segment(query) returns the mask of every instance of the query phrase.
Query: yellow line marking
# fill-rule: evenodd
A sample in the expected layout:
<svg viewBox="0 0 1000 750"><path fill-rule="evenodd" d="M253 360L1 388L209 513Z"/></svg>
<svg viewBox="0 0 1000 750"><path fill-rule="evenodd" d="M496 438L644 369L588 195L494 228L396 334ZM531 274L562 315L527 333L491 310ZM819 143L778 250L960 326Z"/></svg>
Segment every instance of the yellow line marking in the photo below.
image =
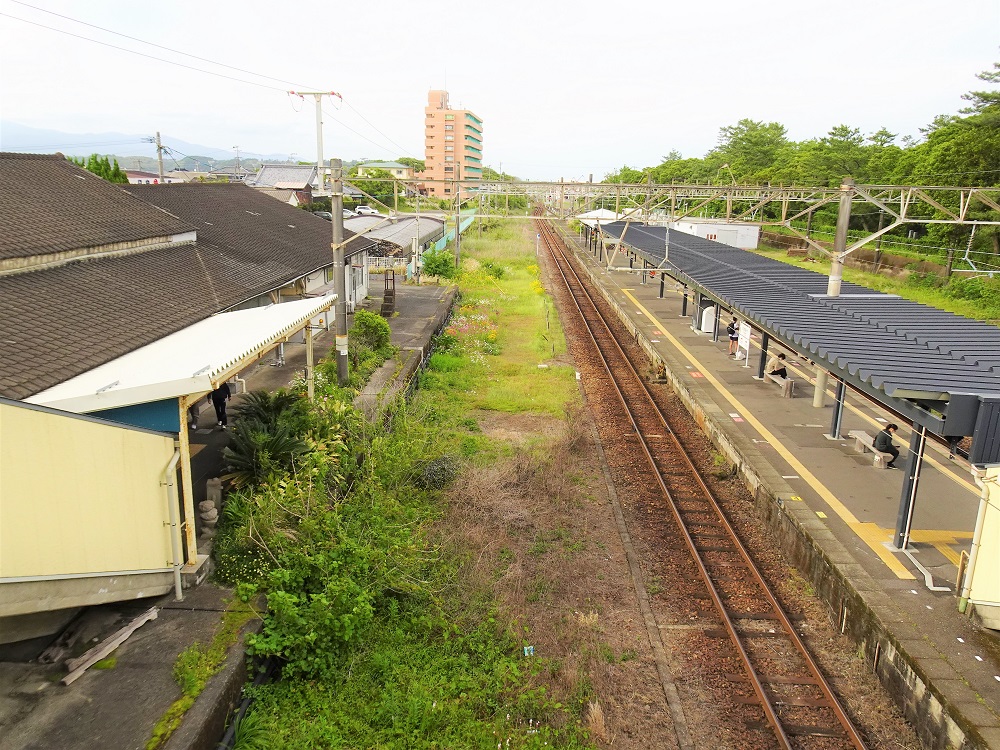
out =
<svg viewBox="0 0 1000 750"><path fill-rule="evenodd" d="M929 452L925 452L924 460L962 488L978 497L980 491L970 479L954 473L949 467L933 457ZM882 424L872 417L845 400L845 407L871 426L880 430L884 428ZM814 385L815 380L811 373L797 364L788 363L789 368ZM825 393L834 398L835 394L831 389ZM760 344L752 342L753 346L760 350ZM908 427L903 424L903 429L909 433ZM938 447L929 442L928 447ZM909 447L904 444L904 451Z"/></svg>
<svg viewBox="0 0 1000 750"><path fill-rule="evenodd" d="M951 563L956 566L959 566L960 562L960 554L956 552L949 546L947 544L935 543L933 546Z"/></svg>
<svg viewBox="0 0 1000 750"><path fill-rule="evenodd" d="M704 378L709 381L724 398L742 413L745 412L745 420L757 430L763 439L770 443L779 454L812 489L818 494L834 513L862 538L899 579L908 579L916 578L884 546L882 542L891 540L891 535L883 539L880 535L877 544L870 528L878 529L876 524L864 524L795 456L753 415L745 407L713 374L704 370L702 365L675 336L665 329L663 325L630 293L625 295L652 320L658 324L663 334L693 366L701 371Z"/></svg>
<svg viewBox="0 0 1000 750"><path fill-rule="evenodd" d="M816 511L816 515L820 518L825 519L828 517L826 513L821 511Z"/></svg>

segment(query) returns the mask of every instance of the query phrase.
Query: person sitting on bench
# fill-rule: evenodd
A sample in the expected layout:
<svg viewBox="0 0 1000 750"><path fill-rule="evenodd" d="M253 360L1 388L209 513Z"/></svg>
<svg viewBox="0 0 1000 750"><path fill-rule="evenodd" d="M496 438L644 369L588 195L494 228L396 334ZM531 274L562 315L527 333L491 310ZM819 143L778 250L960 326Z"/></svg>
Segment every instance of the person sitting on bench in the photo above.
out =
<svg viewBox="0 0 1000 750"><path fill-rule="evenodd" d="M899 451L892 443L892 435L899 427L894 423L889 423L883 430L878 433L874 439L873 444L874 449L878 451L890 454L892 457L886 465L887 468L895 468L894 463L899 455Z"/></svg>
<svg viewBox="0 0 1000 750"><path fill-rule="evenodd" d="M771 358L768 363L767 368L767 374L785 379L788 377L786 368L785 367L785 361L786 357L784 353L779 353L778 355Z"/></svg>

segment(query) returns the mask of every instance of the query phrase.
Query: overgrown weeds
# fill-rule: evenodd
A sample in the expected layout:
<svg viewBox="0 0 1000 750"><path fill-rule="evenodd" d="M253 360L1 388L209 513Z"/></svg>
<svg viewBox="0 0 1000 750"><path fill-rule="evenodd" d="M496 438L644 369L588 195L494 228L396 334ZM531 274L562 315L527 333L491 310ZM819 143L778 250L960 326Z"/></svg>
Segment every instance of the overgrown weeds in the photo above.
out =
<svg viewBox="0 0 1000 750"><path fill-rule="evenodd" d="M536 368L551 349L552 332L539 315L538 271L523 253L482 254L467 278L463 267L464 302L452 326L440 339L412 404L401 406L384 425L366 425L350 406L355 374L348 389L335 388L335 365L326 360L314 406L293 401L296 429L289 433L306 446L305 451L281 452L264 444L246 482L229 497L217 546L220 574L246 597L264 591L269 602L261 633L248 641L253 654L280 656L285 666L281 682L255 689L253 735L271 747L494 747L498 741L520 747L585 747L587 731L580 717L591 690L553 694L544 677L546 661L525 656L522 630L486 559L504 557L472 516L500 511L514 532L532 523L515 501L517 488L567 488L547 478L550 457L540 445L517 448L492 436L472 414L531 414L557 420L577 391L571 368ZM351 364L361 370L387 353L370 350L374 340L358 350ZM281 415L267 423L272 436L293 418ZM464 521L452 511L473 496ZM520 561L508 552L512 581Z"/></svg>

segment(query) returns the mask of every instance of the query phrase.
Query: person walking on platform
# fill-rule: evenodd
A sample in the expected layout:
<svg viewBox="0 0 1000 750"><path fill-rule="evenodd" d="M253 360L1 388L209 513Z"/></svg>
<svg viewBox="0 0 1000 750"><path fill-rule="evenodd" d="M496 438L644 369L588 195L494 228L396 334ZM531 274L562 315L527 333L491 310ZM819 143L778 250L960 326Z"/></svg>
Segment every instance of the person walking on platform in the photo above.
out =
<svg viewBox="0 0 1000 750"><path fill-rule="evenodd" d="M884 429L877 434L873 442L873 447L878 451L891 454L892 458L887 464L887 468L898 468L893 464L899 455L899 451L894 445L892 441L893 434L899 427L894 423L888 423Z"/></svg>
<svg viewBox="0 0 1000 750"><path fill-rule="evenodd" d="M727 327L727 333L729 337L729 349L728 354L732 355L736 354L738 350L739 326L736 316L733 316L732 322Z"/></svg>
<svg viewBox="0 0 1000 750"><path fill-rule="evenodd" d="M231 397L231 392L227 383L223 382L221 385L210 393L209 398L215 408L217 419L217 425L223 430L227 430L227 424L226 403Z"/></svg>
<svg viewBox="0 0 1000 750"><path fill-rule="evenodd" d="M771 358L768 363L766 368L768 374L783 378L788 378L785 362L786 357L784 353L780 353Z"/></svg>

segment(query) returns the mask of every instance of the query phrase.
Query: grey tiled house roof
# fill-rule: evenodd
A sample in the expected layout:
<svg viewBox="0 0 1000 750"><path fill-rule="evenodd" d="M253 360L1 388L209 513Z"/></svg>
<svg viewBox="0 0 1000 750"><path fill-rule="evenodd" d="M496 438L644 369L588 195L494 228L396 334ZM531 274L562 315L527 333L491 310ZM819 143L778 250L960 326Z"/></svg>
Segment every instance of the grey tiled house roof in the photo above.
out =
<svg viewBox="0 0 1000 750"><path fill-rule="evenodd" d="M22 399L226 309L259 296L332 263L331 223L238 184L111 185L92 175L79 180L78 169L59 157L0 154L0 223L10 256L29 262L35 256L87 247L106 251L104 255L84 255L32 270L0 271L0 396ZM65 205L86 211L86 217L43 210L28 198L48 190L69 200ZM121 244L179 235L189 238L197 231L197 239L121 253ZM348 245L347 252L358 252L371 243L361 237ZM45 183L44 188L19 188L7 178L15 175L19 183Z"/></svg>

